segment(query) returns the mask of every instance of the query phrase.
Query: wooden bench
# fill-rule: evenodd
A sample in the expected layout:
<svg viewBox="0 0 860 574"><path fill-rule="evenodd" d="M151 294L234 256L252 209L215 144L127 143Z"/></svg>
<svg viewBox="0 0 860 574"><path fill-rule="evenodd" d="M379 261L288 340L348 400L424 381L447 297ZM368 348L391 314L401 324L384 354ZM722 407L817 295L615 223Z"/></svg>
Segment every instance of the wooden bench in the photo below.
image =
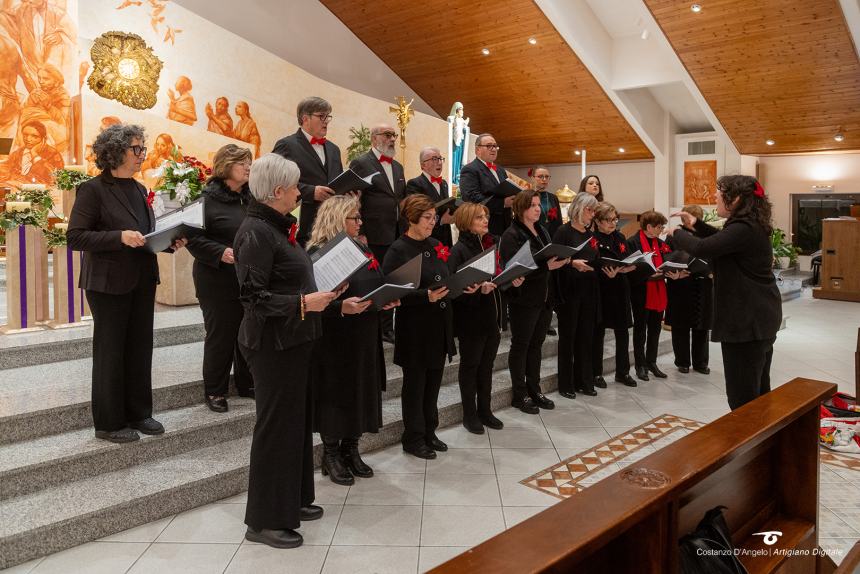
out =
<svg viewBox="0 0 860 574"><path fill-rule="evenodd" d="M836 392L836 384L797 378L597 483L434 569L437 574L469 573L522 574L531 572L671 574L679 571L678 539L694 530L707 510L722 504L735 546L751 553L740 557L750 573L816 573L819 563L817 522L819 466L819 404ZM765 546L763 536L753 534L765 531L783 532L774 546ZM786 550L809 552L809 556L786 557Z"/></svg>

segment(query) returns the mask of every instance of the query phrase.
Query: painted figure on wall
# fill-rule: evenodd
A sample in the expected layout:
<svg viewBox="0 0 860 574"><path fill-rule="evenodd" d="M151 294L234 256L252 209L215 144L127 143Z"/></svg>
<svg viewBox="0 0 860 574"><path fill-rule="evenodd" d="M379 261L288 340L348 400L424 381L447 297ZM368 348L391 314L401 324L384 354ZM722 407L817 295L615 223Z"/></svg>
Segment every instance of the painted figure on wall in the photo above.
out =
<svg viewBox="0 0 860 574"><path fill-rule="evenodd" d="M468 144L469 128L469 118L465 118L463 104L460 102L455 102L451 109L451 113L448 119L449 124L451 153L452 160L450 164L451 174L451 180L454 185L459 185L460 168L468 162L465 152Z"/></svg>
<svg viewBox="0 0 860 574"><path fill-rule="evenodd" d="M67 13L64 5L60 6L48 0L21 0L17 6L0 12L0 23L10 37L18 46L24 61L25 70L31 81L35 85L38 71L49 63L62 71L73 65L73 61L76 56L76 42L77 34L75 25Z"/></svg>
<svg viewBox="0 0 860 574"><path fill-rule="evenodd" d="M0 181L5 182L9 185L16 186L26 183L42 183L49 184L53 182L53 171L63 168L64 162L61 154L47 143L48 131L44 124L36 120L32 120L22 125L21 132L23 145L14 150L0 166Z"/></svg>
<svg viewBox="0 0 860 574"><path fill-rule="evenodd" d="M0 31L0 137L7 138L16 137L18 115L20 110L20 103L16 87L19 77L26 78L23 66L23 61L19 54L16 44Z"/></svg>
<svg viewBox="0 0 860 574"><path fill-rule="evenodd" d="M236 125L234 132L234 137L242 141L252 144L254 147L254 157L259 159L261 148L261 137L256 122L251 116L248 104L244 101L238 101L234 110L239 118L239 122Z"/></svg>
<svg viewBox="0 0 860 574"><path fill-rule="evenodd" d="M215 107L214 112L211 104L207 103L205 108L205 112L209 120L207 129L211 132L227 136L228 137L234 137L233 128L233 120L229 113L229 102L227 98L222 96L217 99L215 103Z"/></svg>
<svg viewBox="0 0 860 574"><path fill-rule="evenodd" d="M164 162L173 159L181 162L182 156L178 147L174 142L173 137L167 133L161 133L156 137L155 141L141 166L141 172L146 186L162 177L160 169Z"/></svg>
<svg viewBox="0 0 860 574"><path fill-rule="evenodd" d="M188 125L194 125L197 120L197 116L193 96L191 95L192 83L190 79L186 76L179 76L176 82L175 87L176 92L172 89L168 89L168 96L170 100L167 118Z"/></svg>
<svg viewBox="0 0 860 574"><path fill-rule="evenodd" d="M50 142L56 150L62 153L68 149L71 99L64 85L64 79L61 71L51 64L45 64L38 72L38 87L32 90L24 104L20 117L20 124L25 124L31 120L37 120L43 123L47 128Z"/></svg>

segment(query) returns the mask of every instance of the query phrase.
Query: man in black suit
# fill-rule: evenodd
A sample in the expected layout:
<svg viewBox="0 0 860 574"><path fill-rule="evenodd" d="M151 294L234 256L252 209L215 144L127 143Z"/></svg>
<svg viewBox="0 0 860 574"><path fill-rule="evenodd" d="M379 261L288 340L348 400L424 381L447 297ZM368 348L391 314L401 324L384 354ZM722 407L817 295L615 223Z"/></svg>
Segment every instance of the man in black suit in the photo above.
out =
<svg viewBox="0 0 860 574"><path fill-rule="evenodd" d="M445 159L438 148L432 147L426 147L421 150L419 157L422 173L417 177L409 180L406 185L406 195L421 193L427 195L433 202L438 202L449 197L448 184L441 176ZM450 209L446 209L436 223L432 236L447 246L452 247L452 235L450 224L454 221Z"/></svg>
<svg viewBox="0 0 860 574"><path fill-rule="evenodd" d="M460 195L465 201L485 204L490 212L489 232L498 238L508 228L511 222L511 216L510 207L513 200L513 196L505 198L494 193L495 189L499 184L507 179L507 174L503 167L494 164L500 148L491 134L485 133L477 136L475 147L476 159L462 168L460 175Z"/></svg>
<svg viewBox="0 0 860 574"><path fill-rule="evenodd" d="M301 205L298 240L303 246L309 238L319 205L335 193L326 185L334 178L343 172L340 150L336 145L326 139L328 125L332 118L331 114L332 108L329 102L319 97L307 97L297 105L297 118L300 128L293 134L280 139L274 146L273 152L293 161L298 165L301 175L298 186L301 194Z"/></svg>
<svg viewBox="0 0 860 574"><path fill-rule="evenodd" d="M362 191L361 204L362 233L366 238L368 246L378 261L383 262L389 247L399 235L398 223L400 202L405 196L405 179L403 166L394 159L396 139L398 135L394 128L386 124L378 124L371 129L371 150L351 162L349 167L361 177L366 177L374 172L378 172L371 180L371 186ZM382 312L383 332L383 340L393 343L393 312Z"/></svg>

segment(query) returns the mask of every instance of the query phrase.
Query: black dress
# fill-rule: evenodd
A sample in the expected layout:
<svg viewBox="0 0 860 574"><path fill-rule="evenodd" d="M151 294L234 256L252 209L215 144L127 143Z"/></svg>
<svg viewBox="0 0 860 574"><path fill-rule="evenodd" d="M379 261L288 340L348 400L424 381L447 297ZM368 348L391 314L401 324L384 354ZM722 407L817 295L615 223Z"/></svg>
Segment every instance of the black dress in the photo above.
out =
<svg viewBox="0 0 860 574"><path fill-rule="evenodd" d="M555 289L546 262L538 263L538 269L525 276L524 282L518 287L512 287L506 291L509 307L511 335L511 345L509 353L509 366L513 389L512 403L517 407L526 396L535 399L540 392L540 371L543 345L551 320ZM536 233L532 233L521 221L515 219L502 235L499 246L501 265L505 265L525 243L529 242L531 250L535 252L551 242L548 232L538 223L534 225Z"/></svg>
<svg viewBox="0 0 860 574"><path fill-rule="evenodd" d="M413 448L433 440L438 423L437 401L446 357L451 358L455 353L451 304L447 297L433 303L429 301L427 287L449 275L447 261L450 256L449 248L432 237L419 241L404 234L392 244L388 250L383 263L383 273L388 274L419 254L422 259L421 278L418 291L403 297L396 313L394 363L403 368L403 385L401 397L404 425L402 443L405 447Z"/></svg>
<svg viewBox="0 0 860 574"><path fill-rule="evenodd" d="M594 391L593 346L594 333L600 318L600 283L596 271L578 271L570 264L556 271L559 283L559 292L556 310L559 328L558 373L559 391L573 392L575 390L590 392ZM596 251L598 244L591 231L587 230L580 232L567 223L558 229L553 238L554 243L576 247L587 241L591 241L590 248Z"/></svg>
<svg viewBox="0 0 860 574"><path fill-rule="evenodd" d="M655 278L653 269L647 266L643 266L628 274L630 284L631 302L634 324L633 336L634 358L636 369L646 368L656 362L658 351L659 339L666 302L659 305L654 304L651 306L663 308L648 308L648 298L649 282L653 291L665 290L665 279L661 276ZM661 257L672 250L665 242L658 238L649 239L651 247L643 249L641 237L645 232L638 232L628 239L628 250L645 252L650 250L654 252L655 241Z"/></svg>
<svg viewBox="0 0 860 574"><path fill-rule="evenodd" d="M372 257L369 263L350 278L348 290L322 312L322 337L316 341L313 354L312 378L314 391L314 411L313 430L322 436L334 439L357 437L366 432L376 433L382 425L382 412L381 393L385 390L386 376L380 327L379 312L372 306L360 314L342 315L341 309L344 299L363 296L384 283L380 263ZM364 251L371 257L369 250L365 246ZM311 254L318 248L308 250Z"/></svg>
<svg viewBox="0 0 860 574"><path fill-rule="evenodd" d="M629 329L633 324L629 285L627 274L619 273L612 279L600 270L598 274L600 281L601 320L598 324L593 347L593 357L592 364L596 376L602 376L603 372L604 338L606 329L613 329L616 347L615 379L629 373ZM602 256L621 260L629 255L626 238L617 230L609 234L595 232L599 251Z"/></svg>
<svg viewBox="0 0 860 574"><path fill-rule="evenodd" d="M249 486L245 521L252 529L297 529L300 524L300 508L311 504L314 499L310 374L313 343L322 334L320 313L301 312L301 296L317 291L310 257L298 242L290 239L293 228L298 231L295 217L282 215L267 205L254 202L249 208L245 219L237 233L235 243L235 263L244 315L239 331L239 342L248 362L255 384L257 415L250 456Z"/></svg>
<svg viewBox="0 0 860 574"><path fill-rule="evenodd" d="M210 396L227 396L231 367L234 373L233 379L240 395L246 395L254 385L244 357L238 347L237 334L244 313L239 298L239 287L234 266L221 260L225 249L232 248L236 233L244 219L251 197L247 184L238 192L234 192L220 179L212 178L203 190L205 235L190 239L186 247L195 258L192 273L196 294L203 314L205 331L203 367L204 393Z"/></svg>
<svg viewBox="0 0 860 574"><path fill-rule="evenodd" d="M501 336L501 329L504 317L504 308L502 296L497 288L487 294L482 294L478 291L472 294L463 294L453 300L454 318L454 331L459 343L459 383L465 421L475 416L486 417L492 414L490 409L493 367ZM494 245L493 235L488 234L481 238L470 232L461 232L448 261L449 270L454 273L467 261Z"/></svg>
<svg viewBox="0 0 860 574"><path fill-rule="evenodd" d="M676 366L700 369L708 367L709 357L708 340L713 318L713 281L710 269L706 272L694 274L686 278L675 280L667 280L667 290L668 300L664 322L672 327L672 343ZM667 238L667 244L673 247L673 239Z"/></svg>

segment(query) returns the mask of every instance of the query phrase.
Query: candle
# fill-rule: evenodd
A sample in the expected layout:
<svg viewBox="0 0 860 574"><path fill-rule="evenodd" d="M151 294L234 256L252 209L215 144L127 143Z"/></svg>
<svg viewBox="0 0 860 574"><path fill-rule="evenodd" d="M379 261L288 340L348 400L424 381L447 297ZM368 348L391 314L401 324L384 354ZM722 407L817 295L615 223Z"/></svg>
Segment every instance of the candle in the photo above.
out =
<svg viewBox="0 0 860 574"><path fill-rule="evenodd" d="M47 189L45 184L33 183L28 184L21 184L21 191L24 192L45 191Z"/></svg>
<svg viewBox="0 0 860 574"><path fill-rule="evenodd" d="M54 229L58 230L62 230L63 232L67 231L68 227L68 223L62 222L54 224Z"/></svg>
<svg viewBox="0 0 860 574"><path fill-rule="evenodd" d="M11 213L14 212L23 212L27 210L31 209L31 202L27 201L11 201L6 203L6 211Z"/></svg>
<svg viewBox="0 0 860 574"><path fill-rule="evenodd" d="M74 171L78 172L85 173L85 166L83 165L65 165L64 168L67 171Z"/></svg>

